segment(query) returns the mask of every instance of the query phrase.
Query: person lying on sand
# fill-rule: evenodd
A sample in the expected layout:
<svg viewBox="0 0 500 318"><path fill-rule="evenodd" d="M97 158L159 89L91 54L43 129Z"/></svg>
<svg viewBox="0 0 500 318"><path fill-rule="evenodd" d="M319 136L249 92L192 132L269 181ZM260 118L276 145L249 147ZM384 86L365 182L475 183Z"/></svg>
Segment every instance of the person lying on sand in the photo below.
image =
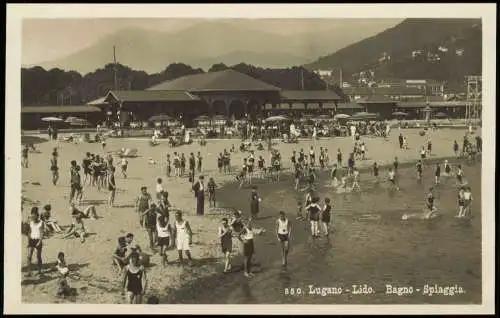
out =
<svg viewBox="0 0 500 318"><path fill-rule="evenodd" d="M403 214L401 219L404 220L409 220L413 219L420 220L430 220L435 219L441 215L437 213L437 209L434 208L432 211L425 211L421 213L407 213Z"/></svg>
<svg viewBox="0 0 500 318"><path fill-rule="evenodd" d="M70 208L70 212L73 218L74 217L80 216L82 218L94 220L98 218L96 211L96 209L94 205L90 205L87 207L82 211L81 210L77 208L75 203L71 203Z"/></svg>

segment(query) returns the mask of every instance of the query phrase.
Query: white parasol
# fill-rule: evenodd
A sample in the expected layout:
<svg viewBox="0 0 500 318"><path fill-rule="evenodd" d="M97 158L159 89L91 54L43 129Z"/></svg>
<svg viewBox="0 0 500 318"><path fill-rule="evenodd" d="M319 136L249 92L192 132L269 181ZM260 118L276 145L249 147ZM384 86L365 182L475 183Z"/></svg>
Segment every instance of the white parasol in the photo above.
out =
<svg viewBox="0 0 500 318"><path fill-rule="evenodd" d="M42 121L47 122L62 122L63 120L63 119L56 117L45 117L41 119Z"/></svg>

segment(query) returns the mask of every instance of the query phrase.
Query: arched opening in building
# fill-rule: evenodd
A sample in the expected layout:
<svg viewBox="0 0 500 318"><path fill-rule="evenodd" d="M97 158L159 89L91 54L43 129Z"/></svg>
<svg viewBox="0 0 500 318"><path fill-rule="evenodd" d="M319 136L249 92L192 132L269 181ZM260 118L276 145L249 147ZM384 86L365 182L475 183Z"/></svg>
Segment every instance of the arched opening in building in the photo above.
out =
<svg viewBox="0 0 500 318"><path fill-rule="evenodd" d="M232 100L229 106L229 118L231 119L233 118L237 120L245 117L245 103L241 100Z"/></svg>

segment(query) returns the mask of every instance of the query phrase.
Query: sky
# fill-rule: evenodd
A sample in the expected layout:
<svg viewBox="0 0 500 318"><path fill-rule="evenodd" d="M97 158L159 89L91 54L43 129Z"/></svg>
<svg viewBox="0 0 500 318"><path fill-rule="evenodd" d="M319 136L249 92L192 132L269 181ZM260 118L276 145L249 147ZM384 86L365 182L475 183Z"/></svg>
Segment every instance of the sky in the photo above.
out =
<svg viewBox="0 0 500 318"><path fill-rule="evenodd" d="M61 58L90 46L104 37L124 29L133 28L139 28L165 32L175 32L205 21L207 19L189 19L171 18L167 19L147 18L98 18L81 18L77 19L24 19L22 26L22 65L31 65ZM348 23L354 19L271 19L261 20L233 19L232 21L246 25L255 29L281 35L292 35L305 32L322 31L333 29L342 24ZM399 23L403 19L356 19L365 23L386 23L390 26Z"/></svg>

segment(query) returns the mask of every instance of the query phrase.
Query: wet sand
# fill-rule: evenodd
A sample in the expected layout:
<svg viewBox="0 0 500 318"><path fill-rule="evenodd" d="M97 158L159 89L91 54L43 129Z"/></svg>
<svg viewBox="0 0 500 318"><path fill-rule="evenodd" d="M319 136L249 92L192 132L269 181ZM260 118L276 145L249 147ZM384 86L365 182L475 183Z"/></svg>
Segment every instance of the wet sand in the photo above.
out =
<svg viewBox="0 0 500 318"><path fill-rule="evenodd" d="M274 202L261 205L262 218L254 223L267 230L265 234L256 238L256 260L259 264L255 269L255 277L249 280L241 274L241 257L235 259L236 269L234 274L219 274L185 286L180 290L163 299L164 303L188 303L207 304L211 303L244 304L262 303L271 304L289 303L330 304L356 303L361 304L396 304L401 303L464 304L481 302L481 201L476 199L473 203L473 218L469 221L456 219L456 178L442 178L441 184L436 187L437 206L442 217L431 221L414 220L402 221L401 216L405 213L424 211L424 195L433 182L433 166L425 169L423 182L416 181L413 164L405 164L399 169L401 192L393 192L385 181L377 185L367 171L361 174L361 192L336 194L333 189L325 185L327 175L323 176L317 191L321 198L328 197L334 202L332 217L333 233L327 238L311 239L308 222L295 220L295 198L303 199L304 193L297 194L293 189L293 180L289 177L278 186L263 184L258 187L264 202ZM282 269L280 249L274 233L274 223L280 209L287 211L294 228L288 268ZM245 210L250 190L236 190L235 186L228 185L224 193L224 203ZM463 164L467 180L473 189L474 197L480 198L480 164L469 166ZM455 285L463 288L467 292L453 296L435 295L424 295L426 283L430 287ZM386 294L386 283L395 286L413 286L413 295L402 295ZM321 287L344 288L341 295L319 295L309 293ZM358 289L374 288L372 294L354 294L353 284ZM443 161L431 160L428 164ZM449 159L452 164L460 161Z"/></svg>

